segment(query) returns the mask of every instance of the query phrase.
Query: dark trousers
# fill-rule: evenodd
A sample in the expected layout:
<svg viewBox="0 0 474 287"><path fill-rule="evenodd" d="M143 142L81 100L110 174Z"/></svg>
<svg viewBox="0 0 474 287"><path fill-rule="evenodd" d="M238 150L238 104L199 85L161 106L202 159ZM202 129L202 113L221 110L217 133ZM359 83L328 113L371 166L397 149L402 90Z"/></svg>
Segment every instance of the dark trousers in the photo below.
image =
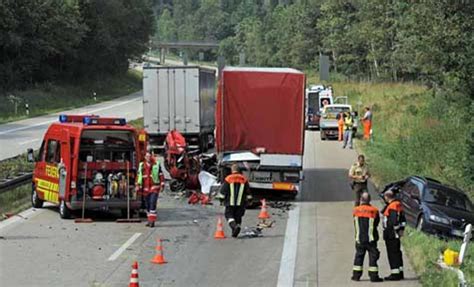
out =
<svg viewBox="0 0 474 287"><path fill-rule="evenodd" d="M395 238L393 239L386 239L385 241L388 258L391 271L392 274L400 274L400 272L403 272L403 257L402 255L400 239L399 238Z"/></svg>
<svg viewBox="0 0 474 287"><path fill-rule="evenodd" d="M238 224L240 225L242 222L242 217L244 216L245 212L245 207L243 206L226 206L225 209L225 217L228 222L235 221L237 225Z"/></svg>
<svg viewBox="0 0 474 287"><path fill-rule="evenodd" d="M148 221L150 222L154 222L156 219L156 209L158 197L158 193L154 192L150 193L145 196L145 205L147 213Z"/></svg>
<svg viewBox="0 0 474 287"><path fill-rule="evenodd" d="M360 204L360 198L363 192L368 192L367 182L360 183L354 182L352 186L355 196L355 200L354 204L355 206L359 206Z"/></svg>
<svg viewBox="0 0 474 287"><path fill-rule="evenodd" d="M374 278L378 277L378 267L377 262L380 256L380 253L377 247L377 243L375 241L370 243L356 243L355 247L356 251L354 260L353 273L353 277L360 278L363 272L363 266L364 258L367 251L369 255L369 277Z"/></svg>

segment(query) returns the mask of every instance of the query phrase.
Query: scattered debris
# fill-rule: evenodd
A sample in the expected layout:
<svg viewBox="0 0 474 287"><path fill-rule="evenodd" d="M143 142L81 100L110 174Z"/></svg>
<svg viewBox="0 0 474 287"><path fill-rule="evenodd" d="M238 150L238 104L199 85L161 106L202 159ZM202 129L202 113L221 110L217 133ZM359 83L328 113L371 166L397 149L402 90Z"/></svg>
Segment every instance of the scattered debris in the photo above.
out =
<svg viewBox="0 0 474 287"><path fill-rule="evenodd" d="M271 220L273 221L266 222L268 221L263 221L257 224L257 227L261 229L266 228L271 228L275 222L276 221Z"/></svg>
<svg viewBox="0 0 474 287"><path fill-rule="evenodd" d="M291 209L292 205L293 204L289 202L279 201L274 201L272 202L268 202L268 205L273 208L282 210L283 211L289 211Z"/></svg>
<svg viewBox="0 0 474 287"><path fill-rule="evenodd" d="M262 231L262 229L258 227L254 228L244 227L244 231L242 232L240 237L243 238L250 238L261 237L263 236Z"/></svg>

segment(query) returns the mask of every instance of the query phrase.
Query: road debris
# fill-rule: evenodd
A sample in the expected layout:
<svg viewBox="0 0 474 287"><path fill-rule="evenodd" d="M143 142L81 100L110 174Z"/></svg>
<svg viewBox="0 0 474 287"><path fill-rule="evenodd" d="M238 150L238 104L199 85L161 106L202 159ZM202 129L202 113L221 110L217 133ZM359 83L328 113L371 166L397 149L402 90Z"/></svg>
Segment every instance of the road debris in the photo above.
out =
<svg viewBox="0 0 474 287"><path fill-rule="evenodd" d="M257 227L261 229L266 228L271 228L275 222L276 221L271 220L273 221L266 222L268 221L263 221L257 224Z"/></svg>
<svg viewBox="0 0 474 287"><path fill-rule="evenodd" d="M289 211L291 209L292 205L292 203L283 201L272 201L274 202L270 202L266 203L269 204L267 205L273 208L282 210L283 211Z"/></svg>
<svg viewBox="0 0 474 287"><path fill-rule="evenodd" d="M263 237L262 230L263 229L258 227L254 228L250 228L246 226L245 228L244 226L244 231L242 232L240 237L243 238L250 238Z"/></svg>

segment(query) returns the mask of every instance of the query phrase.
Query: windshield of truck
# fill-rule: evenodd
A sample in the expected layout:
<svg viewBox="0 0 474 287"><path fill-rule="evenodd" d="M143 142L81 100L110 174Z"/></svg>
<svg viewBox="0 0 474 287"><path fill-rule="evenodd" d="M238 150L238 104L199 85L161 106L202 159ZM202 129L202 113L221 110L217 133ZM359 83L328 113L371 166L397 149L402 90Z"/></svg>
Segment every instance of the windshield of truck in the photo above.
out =
<svg viewBox="0 0 474 287"><path fill-rule="evenodd" d="M308 93L307 103L308 107L308 113L310 114L314 114L319 111L319 102L318 104L319 98L319 93L313 92L312 93Z"/></svg>
<svg viewBox="0 0 474 287"><path fill-rule="evenodd" d="M120 162L131 161L135 145L134 135L131 131L109 130L87 130L82 133L80 144L79 161L86 161L88 156L92 156L92 161L109 161Z"/></svg>
<svg viewBox="0 0 474 287"><path fill-rule="evenodd" d="M457 191L448 189L430 187L424 194L424 201L426 202L462 210L472 212L473 210L473 206L467 196Z"/></svg>

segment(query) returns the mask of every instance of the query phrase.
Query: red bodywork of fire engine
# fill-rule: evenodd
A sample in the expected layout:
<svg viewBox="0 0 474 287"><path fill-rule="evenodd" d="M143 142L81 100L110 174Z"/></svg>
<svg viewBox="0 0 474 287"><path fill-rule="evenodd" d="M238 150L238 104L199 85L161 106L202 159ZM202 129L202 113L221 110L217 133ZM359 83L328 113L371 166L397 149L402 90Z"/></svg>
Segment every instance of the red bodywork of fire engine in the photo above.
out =
<svg viewBox="0 0 474 287"><path fill-rule="evenodd" d="M68 209L80 209L82 200L77 196L85 190L88 201L85 208L116 208L121 209L126 208L126 196L118 194L109 194L109 192L122 190L125 195L127 189L132 192L139 162L143 159L146 148L146 134L125 123L125 119L113 118L103 118L93 115L61 115L59 122L51 124L44 136L43 142L36 162L33 177L33 188L40 200L59 204L63 201ZM82 136L88 132L102 137L112 142L111 147L128 144L128 150L123 152L120 159L105 147L108 147L102 142L102 150L103 158L85 153L80 147L88 144L100 146L100 140L89 143L88 139ZM138 195L134 195L134 199L131 203L131 209L138 209L141 203ZM119 137L114 136L120 133L123 138L131 139L128 143ZM121 174L121 179L111 180L116 174ZM110 176L108 183L104 175ZM99 178L96 185L94 177ZM102 177L96 176L100 172Z"/></svg>

